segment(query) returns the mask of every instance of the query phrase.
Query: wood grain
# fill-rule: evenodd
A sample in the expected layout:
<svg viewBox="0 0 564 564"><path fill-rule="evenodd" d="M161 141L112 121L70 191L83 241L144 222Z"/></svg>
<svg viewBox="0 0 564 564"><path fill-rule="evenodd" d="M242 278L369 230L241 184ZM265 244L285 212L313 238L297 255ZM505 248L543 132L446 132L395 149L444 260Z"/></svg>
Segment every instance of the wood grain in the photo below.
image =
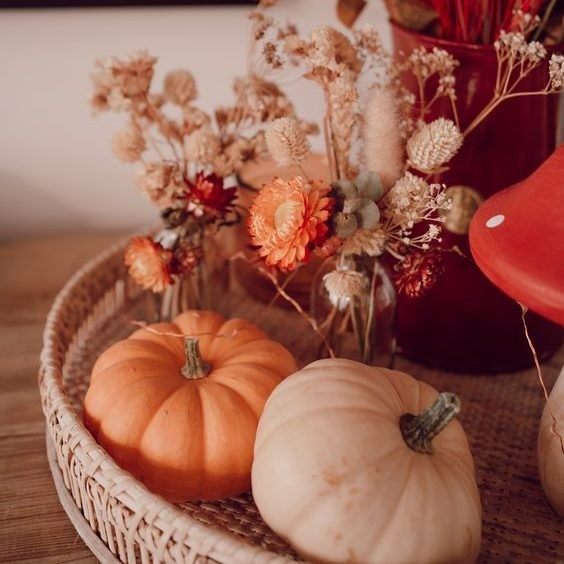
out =
<svg viewBox="0 0 564 564"><path fill-rule="evenodd" d="M45 449L45 427L36 380L43 325L52 301L65 282L82 264L120 238L119 234L55 238L0 244L0 454L0 562L97 562L73 527L60 504L48 465ZM530 417L537 421L541 410L540 391L534 370L488 378L464 376L431 370L399 358L398 367L442 390L447 388L464 398L465 408L461 418L468 432L477 463L478 477L485 506L483 562L562 562L564 547L558 522L545 500L536 476L534 449L536 442L536 426L530 424ZM474 425L472 420L485 421L484 412L493 413L505 396L512 398L528 398L526 402L517 402L514 409L506 405L506 416L487 425ZM562 351L544 366L548 384L554 380L564 359ZM490 448L496 433L504 436L504 447ZM284 337L292 349L292 340L303 341L302 335L273 335L277 338ZM497 546L493 540L502 539Z"/></svg>
<svg viewBox="0 0 564 564"><path fill-rule="evenodd" d="M118 234L25 240L0 244L0 393L0 562L31 562L52 563L75 562L88 563L97 562L74 529L59 502L48 465L45 450L45 427L37 383L38 358L41 348L41 339L45 317L56 294L76 269L109 245L120 238Z"/></svg>

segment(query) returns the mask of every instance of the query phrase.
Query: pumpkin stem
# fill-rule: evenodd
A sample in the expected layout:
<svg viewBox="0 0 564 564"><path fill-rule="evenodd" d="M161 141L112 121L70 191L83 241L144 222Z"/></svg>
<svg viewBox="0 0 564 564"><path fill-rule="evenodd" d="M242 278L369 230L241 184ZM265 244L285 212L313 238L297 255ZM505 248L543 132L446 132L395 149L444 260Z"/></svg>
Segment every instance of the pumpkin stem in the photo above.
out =
<svg viewBox="0 0 564 564"><path fill-rule="evenodd" d="M419 453L428 454L433 454L433 448L432 441L437 434L460 412L461 404L459 399L454 393L442 392L438 396L434 403L419 415L407 414L403 415L400 419L400 427L404 440L411 449Z"/></svg>
<svg viewBox="0 0 564 564"><path fill-rule="evenodd" d="M202 358L199 347L199 339L195 337L185 337L184 343L185 355L186 360L184 365L181 370L182 376L188 379L197 379L202 378L208 375L210 367Z"/></svg>

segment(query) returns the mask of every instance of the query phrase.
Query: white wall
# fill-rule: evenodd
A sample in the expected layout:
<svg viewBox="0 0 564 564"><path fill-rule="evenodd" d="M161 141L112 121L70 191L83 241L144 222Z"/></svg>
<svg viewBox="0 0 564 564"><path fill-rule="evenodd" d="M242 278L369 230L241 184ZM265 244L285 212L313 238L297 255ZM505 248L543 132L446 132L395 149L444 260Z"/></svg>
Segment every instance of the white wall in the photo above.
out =
<svg viewBox="0 0 564 564"><path fill-rule="evenodd" d="M232 76L244 73L248 40L247 7L158 7L152 8L106 9L0 10L0 238L73 231L133 228L155 221L156 211L137 191L134 180L134 167L117 161L110 149L110 139L124 117L106 114L93 119L87 102L91 88L89 76L94 59L105 54L125 55L140 48L146 48L160 59L155 80L158 85L167 70L185 67L197 77L202 107L208 110L221 103L230 104ZM280 6L304 32L322 23L334 22L335 0L279 0ZM287 87L301 115L319 120L322 106L317 88L301 81ZM377 24L385 42L390 42L383 2L372 1L359 21Z"/></svg>

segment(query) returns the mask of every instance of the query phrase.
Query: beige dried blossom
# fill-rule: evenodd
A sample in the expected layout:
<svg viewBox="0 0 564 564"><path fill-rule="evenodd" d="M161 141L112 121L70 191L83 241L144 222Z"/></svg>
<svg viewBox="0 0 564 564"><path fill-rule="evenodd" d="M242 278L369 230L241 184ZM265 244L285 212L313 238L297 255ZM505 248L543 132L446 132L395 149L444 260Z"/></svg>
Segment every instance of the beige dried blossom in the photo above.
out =
<svg viewBox="0 0 564 564"><path fill-rule="evenodd" d="M292 34L294 35L289 35L284 38L284 52L291 57L303 57L307 54L309 47L308 43L296 34Z"/></svg>
<svg viewBox="0 0 564 564"><path fill-rule="evenodd" d="M254 161L266 153L266 148L264 142L263 134L258 134L250 139L241 137L233 140L223 147L222 151L215 159L213 163L213 170L218 176L225 177L238 172L246 161Z"/></svg>
<svg viewBox="0 0 564 564"><path fill-rule="evenodd" d="M154 65L157 59L151 56L145 51L140 51L125 59L119 59L115 57L106 57L95 62L95 70L91 77L94 85L94 92L91 99L91 104L94 110L99 111L109 110L116 111L128 111L132 105L137 105L143 102L149 90L154 71Z"/></svg>
<svg viewBox="0 0 564 564"><path fill-rule="evenodd" d="M452 159L462 145L463 137L460 131L453 121L443 118L439 118L427 124L423 124L410 138L407 143L407 151L410 166L422 172L429 173L433 172Z"/></svg>
<svg viewBox="0 0 564 564"><path fill-rule="evenodd" d="M175 70L177 71L172 71L167 74L164 81L164 95L167 100L179 106L183 107L193 100L197 98L197 89L195 80L192 74L185 70Z"/></svg>
<svg viewBox="0 0 564 564"><path fill-rule="evenodd" d="M280 117L295 116L293 105L277 85L256 75L252 74L242 78L237 78L234 83L234 89L236 96L236 106L239 110L240 120L244 119L248 120L252 123L262 123L270 121Z"/></svg>
<svg viewBox="0 0 564 564"><path fill-rule="evenodd" d="M365 274L351 269L338 269L326 274L323 278L323 282L328 294L329 299L333 306L342 311L346 308L355 297L361 294L368 284L368 279Z"/></svg>
<svg viewBox="0 0 564 564"><path fill-rule="evenodd" d="M183 108L182 125L183 132L188 135L197 130L211 123L211 118L207 113L193 106L187 106Z"/></svg>
<svg viewBox="0 0 564 564"><path fill-rule="evenodd" d="M383 46L379 35L376 29L371 25L368 24L360 28L356 28L352 30L359 58L364 61L363 72L364 75L369 75L373 85L377 85L381 87L385 87L389 85L393 72L392 72L394 61L391 55Z"/></svg>
<svg viewBox="0 0 564 564"><path fill-rule="evenodd" d="M363 229L359 229L350 237L344 241L341 250L344 255L360 255L364 254L370 256L380 256L385 252L386 238L386 233L380 226L374 230Z"/></svg>
<svg viewBox="0 0 564 564"><path fill-rule="evenodd" d="M362 69L363 63L358 57L355 47L345 35L333 28L328 26L324 26L316 29L311 33L311 45L309 51L309 58L308 63L313 68L327 69L336 76L342 76L350 74L356 78Z"/></svg>
<svg viewBox="0 0 564 564"><path fill-rule="evenodd" d="M130 123L128 127L117 132L114 136L112 142L112 149L115 155L120 159L126 162L134 162L139 160L143 152L146 148L146 144L145 139L139 126L134 123Z"/></svg>
<svg viewBox="0 0 564 564"><path fill-rule="evenodd" d="M211 164L221 151L221 143L219 137L208 127L203 127L195 131L187 138L185 154L187 159L192 162L202 165L206 165Z"/></svg>
<svg viewBox="0 0 564 564"><path fill-rule="evenodd" d="M173 206L176 200L184 193L186 188L183 177L178 164L173 161L161 161L147 164L139 171L138 182L139 186L158 207L162 209Z"/></svg>
<svg viewBox="0 0 564 564"><path fill-rule="evenodd" d="M412 51L408 58L408 65L415 76L425 79L436 73L440 76L452 75L459 63L450 53L434 46L432 50L428 50L423 47L419 47Z"/></svg>
<svg viewBox="0 0 564 564"><path fill-rule="evenodd" d="M391 89L385 88L377 88L372 91L364 113L364 158L368 169L379 174L385 190L389 189L402 175L404 163L404 149L400 129L400 116L396 99Z"/></svg>
<svg viewBox="0 0 564 564"><path fill-rule="evenodd" d="M440 228L434 223L442 223L445 213L451 206L450 200L445 194L446 186L438 184L428 184L424 179L407 171L381 199L381 225L385 232L387 240L386 244L388 249L399 246L404 247L427 248L431 241L439 238ZM415 225L423 221L430 222L430 226L425 234L413 235L412 231Z"/></svg>
<svg viewBox="0 0 564 564"><path fill-rule="evenodd" d="M265 139L267 148L270 154L280 166L285 166L298 165L305 160L311 151L309 142L300 126L298 121L294 118L288 117L283 117L275 120L270 123L265 133Z"/></svg>

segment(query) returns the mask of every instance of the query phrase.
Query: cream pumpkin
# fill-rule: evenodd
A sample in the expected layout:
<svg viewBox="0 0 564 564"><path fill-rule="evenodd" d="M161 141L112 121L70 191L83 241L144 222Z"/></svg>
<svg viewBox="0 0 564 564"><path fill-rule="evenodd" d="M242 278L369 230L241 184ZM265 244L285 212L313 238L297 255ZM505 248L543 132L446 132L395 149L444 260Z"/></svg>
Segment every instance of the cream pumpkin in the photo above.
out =
<svg viewBox="0 0 564 564"><path fill-rule="evenodd" d="M450 421L459 410L459 401L451 394L439 394L431 387L401 372L371 367L350 360L334 359L316 361L282 382L269 398L259 424L252 473L252 485L255 502L265 521L307 560L329 562L396 563L459 563L475 561L479 551L481 531L481 503L475 480L474 463L464 431L458 421Z"/></svg>
<svg viewBox="0 0 564 564"><path fill-rule="evenodd" d="M549 403L555 422L551 416L546 405L540 423L538 442L538 461L539 475L542 486L552 506L559 515L564 519L564 367L553 388L549 398Z"/></svg>
<svg viewBox="0 0 564 564"><path fill-rule="evenodd" d="M266 399L277 384L296 369L293 357L282 345L268 339L254 324L242 319L225 320L220 314L202 311L189 311L180 315L171 323L159 323L133 333L129 338L115 344L102 354L94 366L84 404L84 422L95 438L121 466L133 473L153 491L173 501L192 499L211 499L240 493L250 487L250 473L256 428Z"/></svg>

